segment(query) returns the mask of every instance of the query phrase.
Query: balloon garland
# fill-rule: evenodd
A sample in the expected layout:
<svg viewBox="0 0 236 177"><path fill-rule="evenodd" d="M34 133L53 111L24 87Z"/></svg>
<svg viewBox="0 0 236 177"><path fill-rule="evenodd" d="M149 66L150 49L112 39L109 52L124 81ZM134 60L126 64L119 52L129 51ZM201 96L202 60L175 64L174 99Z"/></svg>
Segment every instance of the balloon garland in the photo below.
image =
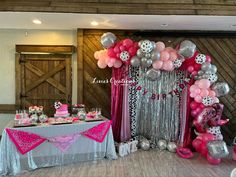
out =
<svg viewBox="0 0 236 177"><path fill-rule="evenodd" d="M223 139L223 137L220 131L220 127L228 122L228 120L221 120L223 109L223 105L219 103L218 97L227 95L229 92L229 85L225 82L215 82L218 80L217 71L217 67L211 63L211 56L200 53L196 50L196 45L191 41L185 40L180 43L176 49L170 47L166 47L164 43L160 41L156 42L148 40L143 40L136 42L128 38L121 41L116 41L117 39L113 33L108 32L103 34L101 38L101 44L106 49L94 52L94 57L98 60L97 64L99 68L113 67L118 68L122 67L122 65L130 65L133 67L141 67L146 72L145 77L151 81L157 81L160 77L160 71L172 71L176 69L185 70L190 74L193 82L189 90L190 96L193 100L190 104L191 111L191 115L194 119L193 122L198 136L194 139L192 144L196 151L200 153L207 158L208 162L212 164L220 164L221 158L227 156L227 148ZM224 152L219 152L219 148L224 150Z"/></svg>

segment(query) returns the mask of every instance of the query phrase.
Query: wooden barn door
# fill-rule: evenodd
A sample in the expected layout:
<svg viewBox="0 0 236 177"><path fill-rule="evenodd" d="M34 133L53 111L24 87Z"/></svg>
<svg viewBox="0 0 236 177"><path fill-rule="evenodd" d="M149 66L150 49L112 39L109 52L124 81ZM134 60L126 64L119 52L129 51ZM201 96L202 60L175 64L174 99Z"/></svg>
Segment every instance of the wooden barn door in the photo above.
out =
<svg viewBox="0 0 236 177"><path fill-rule="evenodd" d="M31 105L40 105L44 106L44 111L48 116L52 116L54 112L53 103L57 100L67 104L71 104L71 97L72 91L71 84L72 86L71 73L71 54L67 53L56 53L54 50L54 53L36 53L32 52L28 53L19 52L16 56L16 103L20 109L27 109ZM38 51L37 47L35 47L34 51ZM42 52L40 48L40 52ZM23 49L26 50L26 48Z"/></svg>

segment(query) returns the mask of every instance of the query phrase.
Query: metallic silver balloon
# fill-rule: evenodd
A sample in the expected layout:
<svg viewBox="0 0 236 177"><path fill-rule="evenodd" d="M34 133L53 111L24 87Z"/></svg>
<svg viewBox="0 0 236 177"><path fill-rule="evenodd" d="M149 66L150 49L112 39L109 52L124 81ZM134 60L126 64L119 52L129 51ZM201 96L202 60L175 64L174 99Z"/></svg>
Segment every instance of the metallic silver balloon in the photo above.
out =
<svg viewBox="0 0 236 177"><path fill-rule="evenodd" d="M139 145L139 146L141 149L146 151L150 149L150 142L146 139L141 139Z"/></svg>
<svg viewBox="0 0 236 177"><path fill-rule="evenodd" d="M131 58L131 65L134 67L139 67L141 63L140 59L136 56L135 56Z"/></svg>
<svg viewBox="0 0 236 177"><path fill-rule="evenodd" d="M148 61L148 59L144 57L142 58L141 59L141 65L144 69L145 68L149 67L149 65L147 61Z"/></svg>
<svg viewBox="0 0 236 177"><path fill-rule="evenodd" d="M146 73L146 76L148 80L155 81L159 78L160 78L161 73L160 70L156 70L152 68L153 69L149 69Z"/></svg>
<svg viewBox="0 0 236 177"><path fill-rule="evenodd" d="M173 152L173 153L176 152L177 146L175 142L168 142L167 147L168 151Z"/></svg>
<svg viewBox="0 0 236 177"><path fill-rule="evenodd" d="M157 143L157 147L161 150L165 150L167 148L167 144L166 140L159 140Z"/></svg>
<svg viewBox="0 0 236 177"><path fill-rule="evenodd" d="M153 61L161 59L160 58L160 52L156 50L154 50L153 52L152 50L151 57L151 58Z"/></svg>
<svg viewBox="0 0 236 177"><path fill-rule="evenodd" d="M117 38L116 37L113 33L109 32L106 32L108 33L104 33L101 37L101 40L100 41L103 47L106 48L112 47L114 45Z"/></svg>
<svg viewBox="0 0 236 177"><path fill-rule="evenodd" d="M138 49L137 52L137 54L136 55L140 58L144 57L144 53L140 50L142 49Z"/></svg>
<svg viewBox="0 0 236 177"><path fill-rule="evenodd" d="M211 64L207 62L204 62L201 67L201 70L206 71L211 69Z"/></svg>
<svg viewBox="0 0 236 177"><path fill-rule="evenodd" d="M150 58L151 57L151 53L146 53L145 56L146 58Z"/></svg>
<svg viewBox="0 0 236 177"><path fill-rule="evenodd" d="M204 72L206 73L204 74L208 75L212 74L211 71L212 70L208 70Z"/></svg>
<svg viewBox="0 0 236 177"><path fill-rule="evenodd" d="M229 85L225 82L220 82L213 84L212 87L211 87L214 92L215 90L216 96L217 97L218 97L226 95L229 93L230 89Z"/></svg>
<svg viewBox="0 0 236 177"><path fill-rule="evenodd" d="M199 76L201 76L206 73L202 70L199 70L198 73Z"/></svg>
<svg viewBox="0 0 236 177"><path fill-rule="evenodd" d="M216 158L224 158L228 156L229 154L229 152L225 142L223 141L209 141L207 144L208 151L211 157Z"/></svg>
<svg viewBox="0 0 236 177"><path fill-rule="evenodd" d="M215 74L217 71L217 67L215 65L211 65L211 66L210 70L212 74Z"/></svg>
<svg viewBox="0 0 236 177"><path fill-rule="evenodd" d="M193 56L196 50L196 45L192 42L188 40L185 40L180 43L180 47L178 53L185 57L185 58L189 58Z"/></svg>
<svg viewBox="0 0 236 177"><path fill-rule="evenodd" d="M150 67L152 65L153 61L150 59L148 59L146 63L147 63L147 67Z"/></svg>

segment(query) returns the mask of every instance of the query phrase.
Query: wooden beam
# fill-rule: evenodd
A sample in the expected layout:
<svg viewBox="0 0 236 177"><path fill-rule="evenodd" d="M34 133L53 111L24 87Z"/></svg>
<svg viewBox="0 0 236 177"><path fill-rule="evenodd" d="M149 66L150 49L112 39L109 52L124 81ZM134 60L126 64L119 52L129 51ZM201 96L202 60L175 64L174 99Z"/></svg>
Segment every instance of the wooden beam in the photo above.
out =
<svg viewBox="0 0 236 177"><path fill-rule="evenodd" d="M61 54L71 54L75 52L76 51L76 47L71 45L39 45L16 45L16 52L19 53L44 53Z"/></svg>
<svg viewBox="0 0 236 177"><path fill-rule="evenodd" d="M83 103L84 99L83 100L84 93L84 89L83 91L84 85L84 64L83 47L83 41L84 43L83 36L83 31L82 29L78 29L77 32L77 63L77 91L78 89L77 95L77 99L78 103Z"/></svg>
<svg viewBox="0 0 236 177"><path fill-rule="evenodd" d="M65 68L65 64L63 63L60 64L52 70L45 74L36 81L32 83L30 83L30 84L26 86L26 90L25 93L29 92L31 90L36 87L40 84L42 83L49 78L61 70Z"/></svg>
<svg viewBox="0 0 236 177"><path fill-rule="evenodd" d="M21 68L19 60L20 62L20 55L21 54L17 53L15 55L15 103L19 109L19 106L20 108L21 102L20 96L21 94Z"/></svg>
<svg viewBox="0 0 236 177"><path fill-rule="evenodd" d="M15 114L15 112L17 108L18 107L14 104L0 104L0 113L6 114L10 113L11 114Z"/></svg>
<svg viewBox="0 0 236 177"><path fill-rule="evenodd" d="M57 89L63 92L64 93L66 93L66 88L59 82L54 79L50 77L51 78L46 79L46 81ZM45 74L43 71L33 65L29 63L25 63L25 67L29 70L34 73L38 76L40 77Z"/></svg>

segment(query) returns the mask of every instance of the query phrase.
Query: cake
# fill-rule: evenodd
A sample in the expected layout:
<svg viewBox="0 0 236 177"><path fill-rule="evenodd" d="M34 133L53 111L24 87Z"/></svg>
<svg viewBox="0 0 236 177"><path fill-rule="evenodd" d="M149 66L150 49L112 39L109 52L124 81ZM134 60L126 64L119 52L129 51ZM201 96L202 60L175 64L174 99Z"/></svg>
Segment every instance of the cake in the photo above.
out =
<svg viewBox="0 0 236 177"><path fill-rule="evenodd" d="M68 109L68 105L66 104L61 104L56 110L56 114L55 112L54 117L68 117L69 116Z"/></svg>

